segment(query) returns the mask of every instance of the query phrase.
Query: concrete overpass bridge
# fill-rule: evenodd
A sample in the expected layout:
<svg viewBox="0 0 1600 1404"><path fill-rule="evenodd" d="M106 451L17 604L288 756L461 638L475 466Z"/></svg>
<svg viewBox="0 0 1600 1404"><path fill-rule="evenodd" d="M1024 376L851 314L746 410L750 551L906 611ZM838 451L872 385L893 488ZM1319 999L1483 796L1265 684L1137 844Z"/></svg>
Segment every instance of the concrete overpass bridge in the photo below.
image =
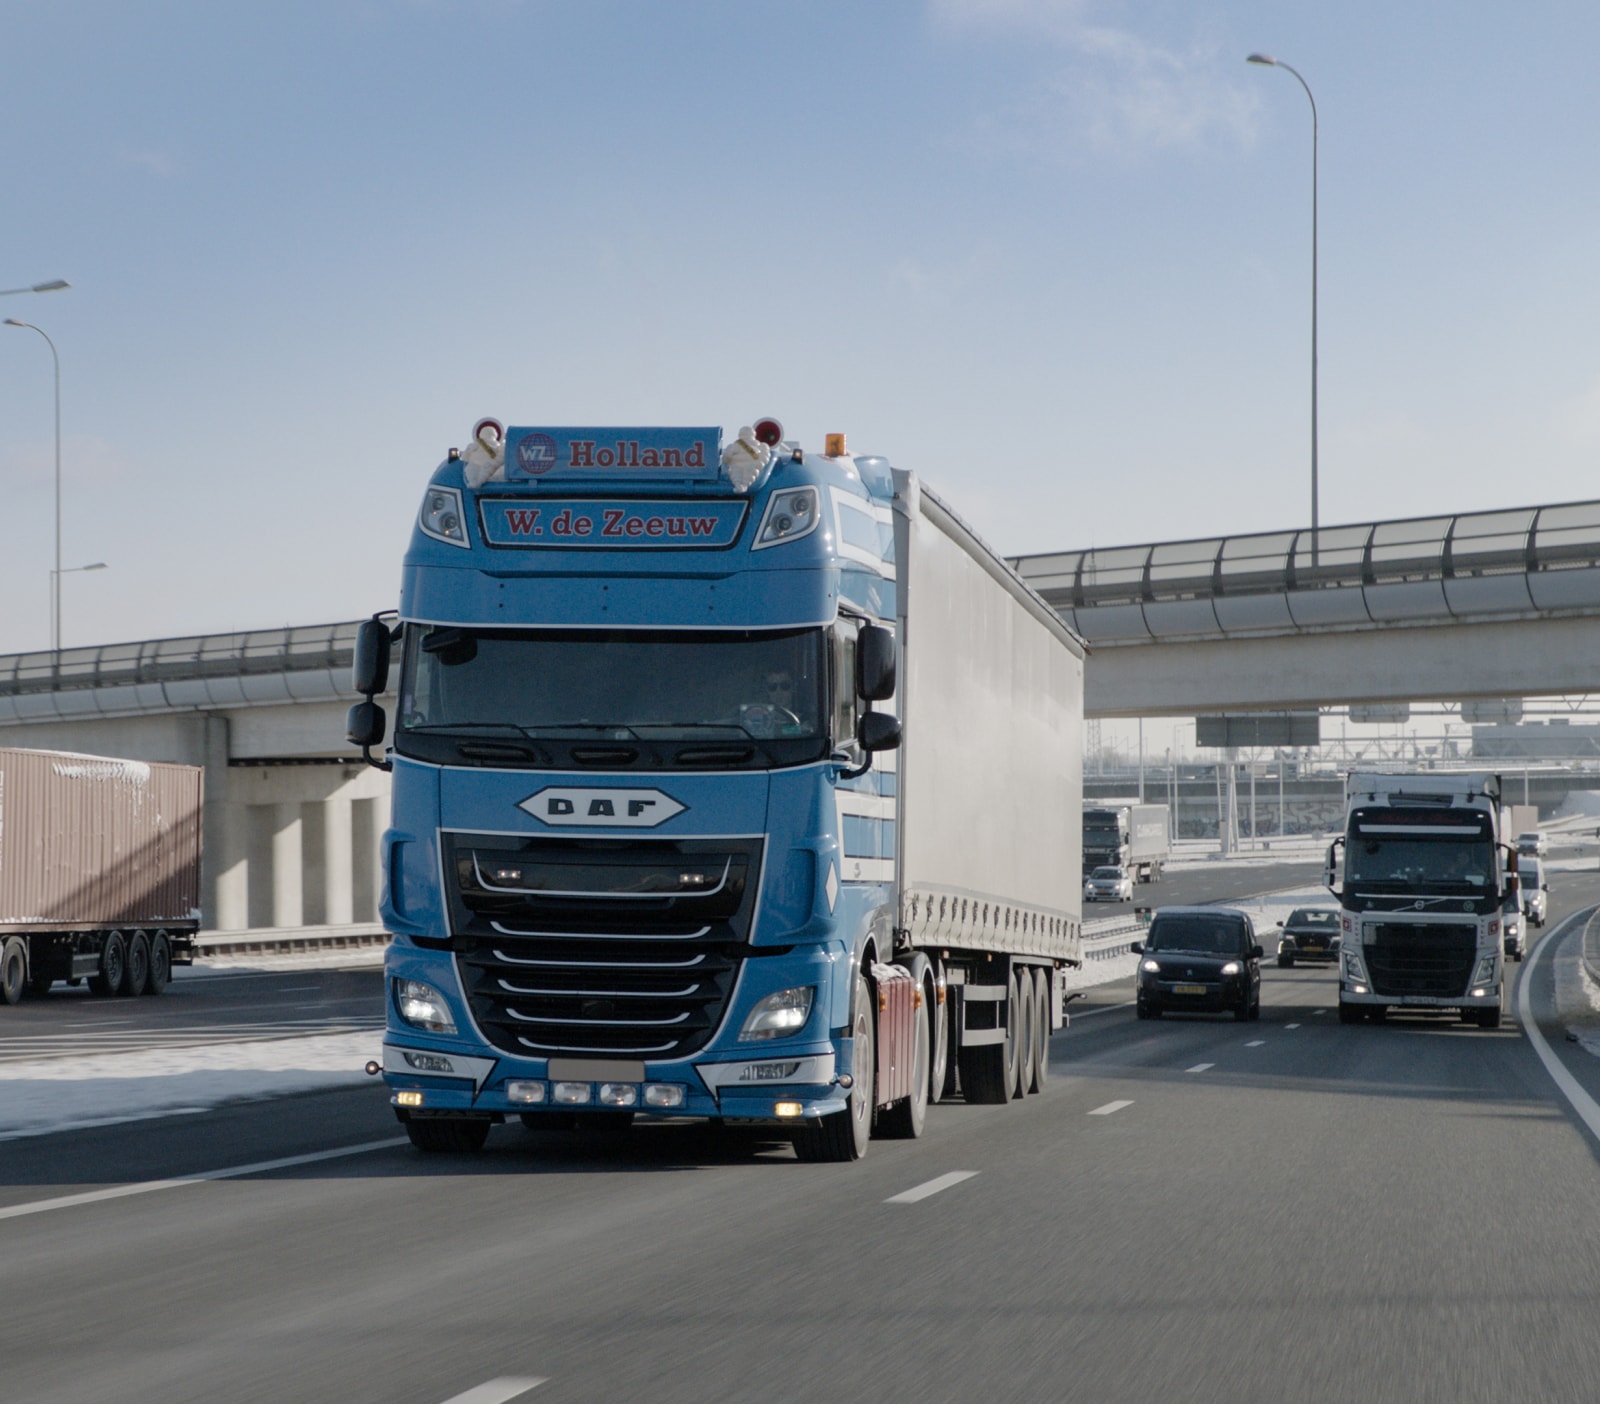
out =
<svg viewBox="0 0 1600 1404"><path fill-rule="evenodd" d="M1013 565L1091 646L1085 670L1086 714L1101 717L1181 715L1227 711L1312 709L1319 705L1583 694L1600 690L1600 501L1320 528L1314 540L1309 529L1015 557Z"/></svg>
<svg viewBox="0 0 1600 1404"><path fill-rule="evenodd" d="M1413 701L1600 692L1600 501L1321 529L1283 532L1028 556L1014 564L1092 647L1084 679L1089 716L1187 715L1226 710L1313 708L1340 702ZM199 764L206 768L204 922L217 930L359 924L376 920L380 835L386 821L389 777L360 763L343 740L356 621L305 627L135 642L0 657L0 744Z"/></svg>

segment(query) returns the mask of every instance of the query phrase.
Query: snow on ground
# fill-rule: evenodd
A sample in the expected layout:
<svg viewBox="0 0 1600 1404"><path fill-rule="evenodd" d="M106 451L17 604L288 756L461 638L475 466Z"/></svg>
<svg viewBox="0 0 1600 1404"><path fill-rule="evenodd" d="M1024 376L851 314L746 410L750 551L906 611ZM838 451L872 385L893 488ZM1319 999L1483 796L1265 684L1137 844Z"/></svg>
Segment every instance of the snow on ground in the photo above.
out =
<svg viewBox="0 0 1600 1404"><path fill-rule="evenodd" d="M206 1110L224 1103L366 1082L365 1061L381 1057L381 1032L366 1033L316 1036L10 1062L0 1065L0 1140Z"/></svg>

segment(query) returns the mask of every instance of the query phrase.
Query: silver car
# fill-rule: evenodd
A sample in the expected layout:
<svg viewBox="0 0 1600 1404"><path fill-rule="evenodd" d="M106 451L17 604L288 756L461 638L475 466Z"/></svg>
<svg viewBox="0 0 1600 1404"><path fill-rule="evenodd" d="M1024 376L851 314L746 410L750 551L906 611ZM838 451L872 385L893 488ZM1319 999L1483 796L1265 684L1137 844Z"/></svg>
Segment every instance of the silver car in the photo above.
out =
<svg viewBox="0 0 1600 1404"><path fill-rule="evenodd" d="M1535 857L1524 857L1519 859L1519 875L1522 909L1529 922L1536 927L1542 928L1547 921L1548 898L1548 887L1546 874L1541 861Z"/></svg>
<svg viewBox="0 0 1600 1404"><path fill-rule="evenodd" d="M1084 884L1084 901L1131 901L1133 881L1123 868L1114 866L1101 866L1094 869Z"/></svg>

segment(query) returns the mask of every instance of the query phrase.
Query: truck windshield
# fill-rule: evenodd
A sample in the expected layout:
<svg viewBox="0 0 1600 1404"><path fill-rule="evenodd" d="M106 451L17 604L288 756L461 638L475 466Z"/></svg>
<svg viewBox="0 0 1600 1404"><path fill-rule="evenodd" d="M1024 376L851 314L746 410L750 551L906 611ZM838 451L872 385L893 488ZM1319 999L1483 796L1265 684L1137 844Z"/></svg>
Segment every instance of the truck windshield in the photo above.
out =
<svg viewBox="0 0 1600 1404"><path fill-rule="evenodd" d="M1347 881L1376 890L1414 887L1477 893L1488 890L1494 875L1492 847L1487 837L1466 829L1461 836L1408 836L1364 834L1357 829L1347 842Z"/></svg>
<svg viewBox="0 0 1600 1404"><path fill-rule="evenodd" d="M566 759L567 743L591 747L602 743L619 763L625 760L616 743L635 743L635 755L665 745L666 763L691 763L673 743L690 742L708 759L765 756L765 764L794 762L817 751L826 740L827 654L823 630L667 632L608 630L479 630L411 625L407 631L396 743L408 755L429 752L428 738L470 738L477 745L545 741Z"/></svg>

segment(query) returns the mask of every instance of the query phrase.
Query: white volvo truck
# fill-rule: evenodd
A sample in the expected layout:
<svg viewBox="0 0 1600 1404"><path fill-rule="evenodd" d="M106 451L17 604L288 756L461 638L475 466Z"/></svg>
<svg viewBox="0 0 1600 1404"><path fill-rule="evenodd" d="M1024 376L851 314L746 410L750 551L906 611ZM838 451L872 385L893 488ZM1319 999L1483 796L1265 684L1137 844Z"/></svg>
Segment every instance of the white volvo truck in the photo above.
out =
<svg viewBox="0 0 1600 1404"><path fill-rule="evenodd" d="M1497 1028L1501 1020L1503 964L1503 906L1516 885L1515 854L1505 847L1501 824L1499 776L1484 773L1438 772L1399 774L1353 772L1347 778L1345 832L1328 850L1325 880L1342 907L1339 1011L1342 1024L1383 1018L1389 1009L1455 1014L1484 1028Z"/></svg>

